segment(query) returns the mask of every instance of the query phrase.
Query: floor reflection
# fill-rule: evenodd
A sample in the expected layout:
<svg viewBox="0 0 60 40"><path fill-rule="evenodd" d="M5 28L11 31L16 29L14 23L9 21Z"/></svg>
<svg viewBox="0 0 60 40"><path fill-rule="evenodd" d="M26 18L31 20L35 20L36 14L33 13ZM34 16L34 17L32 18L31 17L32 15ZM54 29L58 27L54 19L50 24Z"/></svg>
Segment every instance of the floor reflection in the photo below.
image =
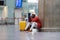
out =
<svg viewBox="0 0 60 40"><path fill-rule="evenodd" d="M20 32L19 30L19 26L17 25L0 25L0 40L60 40L60 32L38 32L35 34L33 36L31 32Z"/></svg>

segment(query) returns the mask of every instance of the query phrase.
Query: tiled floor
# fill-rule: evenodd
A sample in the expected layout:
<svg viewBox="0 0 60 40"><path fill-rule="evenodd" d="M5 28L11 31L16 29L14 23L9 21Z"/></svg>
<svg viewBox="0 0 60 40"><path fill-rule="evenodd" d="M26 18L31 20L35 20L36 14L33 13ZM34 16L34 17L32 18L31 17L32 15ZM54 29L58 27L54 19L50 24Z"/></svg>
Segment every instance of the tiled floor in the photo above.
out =
<svg viewBox="0 0 60 40"><path fill-rule="evenodd" d="M34 35L33 36L31 32L21 32L17 29L19 29L17 25L0 25L0 40L60 40L60 32L39 32Z"/></svg>
<svg viewBox="0 0 60 40"><path fill-rule="evenodd" d="M0 25L0 40L14 40L15 36L15 29L14 25Z"/></svg>
<svg viewBox="0 0 60 40"><path fill-rule="evenodd" d="M33 36L31 34L28 33L28 34L27 33L22 33L20 34L21 36L20 38L21 40L60 40L60 36L59 35L60 35L60 33L38 33ZM24 35L23 34L24 34ZM23 36L22 36L23 35Z"/></svg>

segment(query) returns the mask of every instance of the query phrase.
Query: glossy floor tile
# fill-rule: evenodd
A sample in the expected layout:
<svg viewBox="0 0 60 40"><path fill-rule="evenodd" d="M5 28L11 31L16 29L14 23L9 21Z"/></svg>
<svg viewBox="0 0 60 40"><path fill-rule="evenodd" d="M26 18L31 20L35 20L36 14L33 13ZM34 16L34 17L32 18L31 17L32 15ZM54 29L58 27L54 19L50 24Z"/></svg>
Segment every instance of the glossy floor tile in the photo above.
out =
<svg viewBox="0 0 60 40"><path fill-rule="evenodd" d="M0 25L0 40L60 40L60 32L38 32L33 35L32 34L31 32L20 32L19 30L19 26L17 25Z"/></svg>

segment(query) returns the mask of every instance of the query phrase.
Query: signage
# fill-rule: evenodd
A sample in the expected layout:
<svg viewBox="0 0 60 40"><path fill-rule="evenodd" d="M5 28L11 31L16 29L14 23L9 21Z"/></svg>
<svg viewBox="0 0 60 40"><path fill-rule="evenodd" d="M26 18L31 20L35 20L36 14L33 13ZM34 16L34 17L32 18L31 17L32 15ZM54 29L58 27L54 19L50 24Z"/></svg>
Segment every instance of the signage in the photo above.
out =
<svg viewBox="0 0 60 40"><path fill-rule="evenodd" d="M21 8L22 6L22 0L16 0L16 8Z"/></svg>

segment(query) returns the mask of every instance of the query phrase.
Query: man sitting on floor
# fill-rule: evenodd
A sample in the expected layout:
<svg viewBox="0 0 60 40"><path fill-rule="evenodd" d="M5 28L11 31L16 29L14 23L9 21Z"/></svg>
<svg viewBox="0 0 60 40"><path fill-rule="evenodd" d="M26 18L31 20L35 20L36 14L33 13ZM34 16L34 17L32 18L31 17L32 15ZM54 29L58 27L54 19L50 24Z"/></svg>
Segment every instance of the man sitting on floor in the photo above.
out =
<svg viewBox="0 0 60 40"><path fill-rule="evenodd" d="M39 32L40 30L40 29L42 26L42 24L39 18L39 17L34 14L33 13L29 20L31 22L28 22L26 27L25 30L29 31L27 30L32 31L33 28L36 28Z"/></svg>

